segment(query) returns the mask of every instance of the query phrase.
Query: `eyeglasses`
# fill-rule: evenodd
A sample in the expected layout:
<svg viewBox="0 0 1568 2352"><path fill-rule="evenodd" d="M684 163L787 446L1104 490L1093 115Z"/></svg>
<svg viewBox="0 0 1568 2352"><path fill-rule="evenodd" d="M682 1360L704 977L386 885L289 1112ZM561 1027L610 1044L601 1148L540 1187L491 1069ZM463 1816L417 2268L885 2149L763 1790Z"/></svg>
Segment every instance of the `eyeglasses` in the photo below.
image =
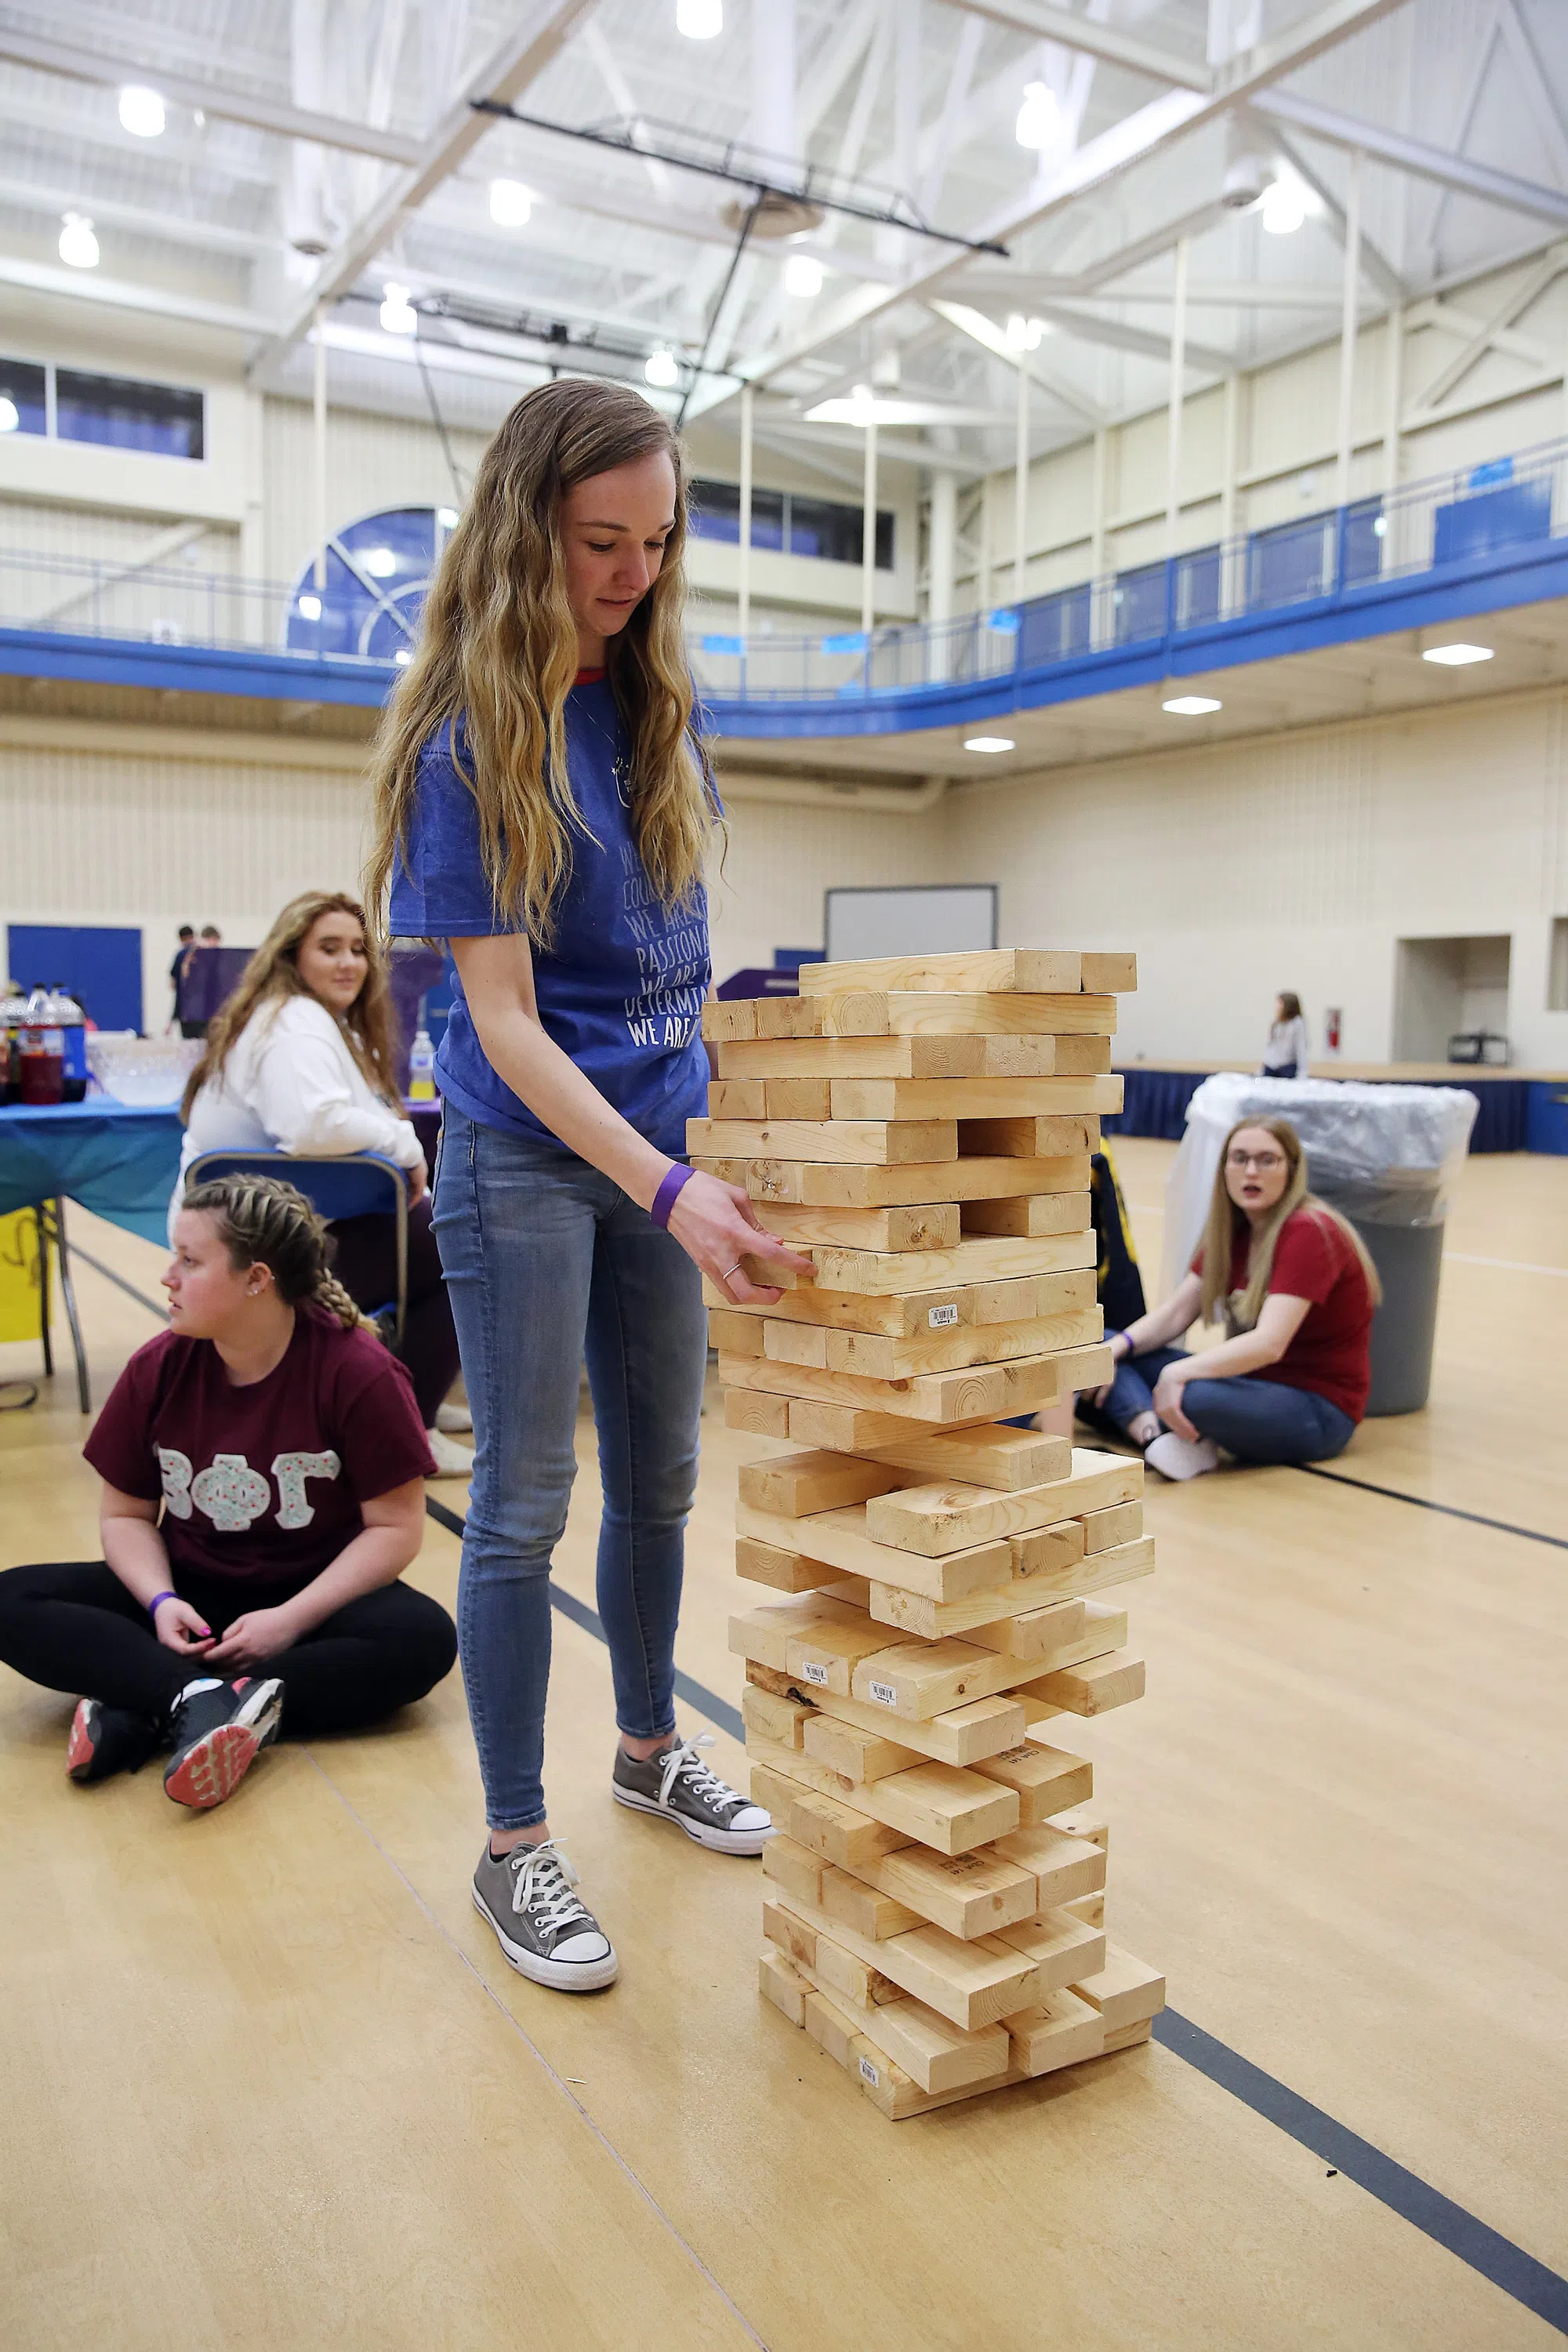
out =
<svg viewBox="0 0 1568 2352"><path fill-rule="evenodd" d="M1226 1167L1239 1172L1253 1169L1259 1172L1268 1172L1285 1166L1285 1156L1276 1151L1248 1153L1232 1150L1226 1156Z"/></svg>

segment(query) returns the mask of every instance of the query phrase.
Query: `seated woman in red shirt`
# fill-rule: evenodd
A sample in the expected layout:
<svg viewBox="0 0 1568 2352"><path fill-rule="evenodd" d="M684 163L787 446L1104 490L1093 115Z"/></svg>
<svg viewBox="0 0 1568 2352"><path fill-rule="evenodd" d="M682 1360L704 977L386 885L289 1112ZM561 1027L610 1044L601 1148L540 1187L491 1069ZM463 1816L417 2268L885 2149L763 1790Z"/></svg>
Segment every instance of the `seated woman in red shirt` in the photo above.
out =
<svg viewBox="0 0 1568 2352"><path fill-rule="evenodd" d="M1170 1299L1109 1338L1117 1366L1114 1381L1095 1400L1163 1475L1183 1480L1217 1467L1221 1448L1246 1464L1302 1463L1331 1458L1344 1450L1364 1412L1370 1383L1369 1335L1382 1287L1364 1246L1345 1218L1309 1192L1303 1147L1288 1120L1244 1120L1225 1139L1203 1245ZM1193 1354L1170 1345L1200 1317L1206 1325L1224 1318L1225 1341Z"/></svg>
<svg viewBox="0 0 1568 2352"><path fill-rule="evenodd" d="M104 1482L100 1514L104 1562L18 1567L0 1575L0 1660L48 1688L82 1694L70 1730L67 1769L80 1782L138 1768L160 1743L173 1748L163 1786L174 1801L202 1811L222 1802L271 1739L356 1729L425 1695L454 1664L456 1629L437 1602L397 1580L420 1549L429 1456L408 1372L383 1346L330 1271L331 1238L303 1194L283 1181L233 1177L193 1189L174 1222L174 1256L164 1276L171 1328L136 1352L108 1399L83 1451Z"/></svg>

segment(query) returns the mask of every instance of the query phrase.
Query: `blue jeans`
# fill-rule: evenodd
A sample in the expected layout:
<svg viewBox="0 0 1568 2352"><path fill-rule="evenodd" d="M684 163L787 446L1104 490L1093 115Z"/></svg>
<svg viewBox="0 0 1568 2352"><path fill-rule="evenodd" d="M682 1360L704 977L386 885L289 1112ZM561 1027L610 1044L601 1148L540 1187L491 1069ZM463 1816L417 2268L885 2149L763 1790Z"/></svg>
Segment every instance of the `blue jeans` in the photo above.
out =
<svg viewBox="0 0 1568 2352"><path fill-rule="evenodd" d="M565 1526L573 1481L580 1365L585 1354L595 1409L604 1504L597 1561L597 1601L609 1647L617 1722L626 1734L652 1738L673 1729L674 1646L682 1583L684 1528L694 1493L708 1332L699 1272L683 1249L607 1178L577 1157L471 1120L448 1102L445 1108L433 1213L473 1420L475 1466L462 1556L457 1618L467 1696L492 1829L527 1828L546 1818L542 1778L552 1626L548 1580L552 1550Z"/></svg>
<svg viewBox="0 0 1568 2352"><path fill-rule="evenodd" d="M1343 1452L1357 1424L1343 1411L1319 1394L1253 1376L1190 1380L1183 1386L1181 1401L1184 1414L1198 1430L1241 1462L1256 1465L1306 1463L1330 1459ZM1152 1388L1168 1365L1187 1360L1187 1350L1161 1349L1119 1361L1105 1412L1123 1431L1141 1414L1153 1410Z"/></svg>

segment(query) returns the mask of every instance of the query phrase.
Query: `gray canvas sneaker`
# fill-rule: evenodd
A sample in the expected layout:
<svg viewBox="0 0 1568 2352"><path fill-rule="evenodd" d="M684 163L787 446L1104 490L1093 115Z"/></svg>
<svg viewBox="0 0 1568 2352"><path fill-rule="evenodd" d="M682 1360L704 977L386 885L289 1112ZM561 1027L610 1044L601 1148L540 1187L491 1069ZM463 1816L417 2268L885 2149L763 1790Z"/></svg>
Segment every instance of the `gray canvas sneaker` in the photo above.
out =
<svg viewBox="0 0 1568 2352"><path fill-rule="evenodd" d="M507 1960L529 1980L555 1989L581 1992L606 1988L616 1980L619 1963L612 1945L573 1890L578 1884L576 1873L554 1840L535 1843L521 1843L501 1858L491 1856L488 1838L472 1882L475 1906L493 1927Z"/></svg>
<svg viewBox="0 0 1568 2352"><path fill-rule="evenodd" d="M672 1737L671 1746L645 1760L635 1759L618 1746L614 1765L612 1791L616 1802L676 1821L689 1838L711 1850L748 1856L759 1855L773 1831L771 1816L726 1784L701 1761L697 1750L712 1746L711 1734L703 1734L687 1742Z"/></svg>

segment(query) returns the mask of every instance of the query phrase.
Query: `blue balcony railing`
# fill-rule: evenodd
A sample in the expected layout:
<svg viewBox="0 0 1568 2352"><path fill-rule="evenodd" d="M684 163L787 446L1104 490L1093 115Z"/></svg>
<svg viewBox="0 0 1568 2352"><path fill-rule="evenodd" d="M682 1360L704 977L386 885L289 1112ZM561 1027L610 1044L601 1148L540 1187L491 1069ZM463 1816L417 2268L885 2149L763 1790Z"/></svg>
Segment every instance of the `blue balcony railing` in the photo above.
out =
<svg viewBox="0 0 1568 2352"><path fill-rule="evenodd" d="M1500 460L1405 486L1394 493L1308 515L947 623L795 635L691 633L692 668L705 698L726 706L817 705L816 728L833 709L1026 678L1122 650L1169 646L1231 623L1296 611L1427 574L1458 576L1568 535L1568 439ZM305 614L300 587L172 562L141 565L124 556L96 558L0 551L0 630L274 656L300 674L299 693L310 694L309 673L327 662L364 677L354 698L375 699L417 630L418 589L400 593L391 625L373 632L332 630L331 613Z"/></svg>

